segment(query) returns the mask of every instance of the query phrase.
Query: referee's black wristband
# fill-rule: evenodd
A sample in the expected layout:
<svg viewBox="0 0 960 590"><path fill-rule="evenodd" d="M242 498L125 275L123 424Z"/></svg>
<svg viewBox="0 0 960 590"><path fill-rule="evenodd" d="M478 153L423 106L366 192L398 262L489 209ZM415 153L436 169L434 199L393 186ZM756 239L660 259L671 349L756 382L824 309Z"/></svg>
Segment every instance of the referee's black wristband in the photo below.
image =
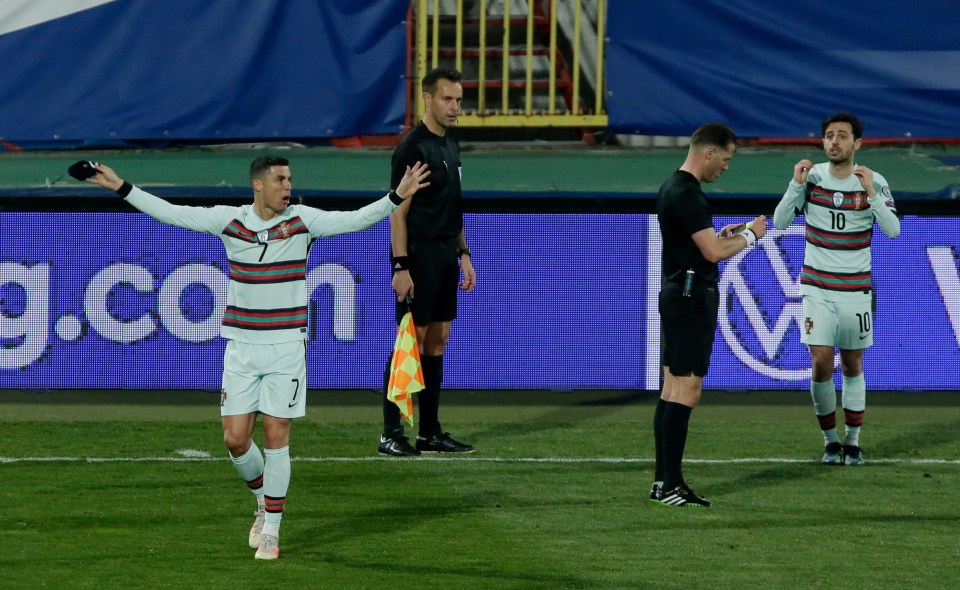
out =
<svg viewBox="0 0 960 590"><path fill-rule="evenodd" d="M406 271L410 271L409 256L397 256L395 257L391 257L391 263L393 272Z"/></svg>
<svg viewBox="0 0 960 590"><path fill-rule="evenodd" d="M133 185L125 180L119 189L118 187L116 191L120 197L125 199L130 193L133 189Z"/></svg>
<svg viewBox="0 0 960 590"><path fill-rule="evenodd" d="M388 195L390 199L393 204L398 206L402 204L403 200L398 194L395 190L391 190Z"/></svg>

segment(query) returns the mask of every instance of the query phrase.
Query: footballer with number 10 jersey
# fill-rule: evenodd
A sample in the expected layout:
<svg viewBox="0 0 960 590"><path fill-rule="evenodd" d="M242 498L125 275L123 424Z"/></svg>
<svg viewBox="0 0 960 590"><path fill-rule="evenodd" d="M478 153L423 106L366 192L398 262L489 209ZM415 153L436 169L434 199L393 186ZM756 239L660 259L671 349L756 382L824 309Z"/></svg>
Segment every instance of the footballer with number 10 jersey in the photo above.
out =
<svg viewBox="0 0 960 590"><path fill-rule="evenodd" d="M871 244L875 219L886 236L894 238L900 234L900 224L886 178L867 167L855 164L855 156L862 143L863 126L858 117L850 112L837 112L822 122L823 146L828 162L815 164L805 159L795 163L789 185L774 214L775 227L785 229L799 212L805 215L805 249L800 281L802 308L801 342L808 345L811 358L811 397L824 442L822 464L858 466L865 462L859 440L866 407L866 382L863 372L863 352L873 344L873 307L875 291L872 280ZM842 442L837 427L837 394L834 382L835 351L839 347L845 434Z"/></svg>
<svg viewBox="0 0 960 590"><path fill-rule="evenodd" d="M806 224L806 240L803 267L800 277L800 293L831 301L870 301L872 297L871 262L871 243L874 221L878 222L882 231L890 237L895 237L899 232L899 223L888 183L880 174L874 172L873 179L876 195L869 199L856 174L841 180L830 175L829 163L820 163L812 166L803 185L792 180L775 212L774 219L775 226L783 230L791 223L798 212L803 212Z"/></svg>

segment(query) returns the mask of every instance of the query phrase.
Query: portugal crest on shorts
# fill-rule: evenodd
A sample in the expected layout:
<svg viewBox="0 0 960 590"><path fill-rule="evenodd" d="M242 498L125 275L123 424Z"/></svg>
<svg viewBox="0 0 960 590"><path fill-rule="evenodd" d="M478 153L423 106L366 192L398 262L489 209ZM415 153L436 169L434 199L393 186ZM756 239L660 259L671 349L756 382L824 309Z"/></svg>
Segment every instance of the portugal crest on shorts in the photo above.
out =
<svg viewBox="0 0 960 590"><path fill-rule="evenodd" d="M836 208L841 208L844 202L844 194L841 192L835 192L833 195L833 202Z"/></svg>
<svg viewBox="0 0 960 590"><path fill-rule="evenodd" d="M813 328L813 322L812 318L808 317L806 317L804 323L804 327L806 335L810 335Z"/></svg>

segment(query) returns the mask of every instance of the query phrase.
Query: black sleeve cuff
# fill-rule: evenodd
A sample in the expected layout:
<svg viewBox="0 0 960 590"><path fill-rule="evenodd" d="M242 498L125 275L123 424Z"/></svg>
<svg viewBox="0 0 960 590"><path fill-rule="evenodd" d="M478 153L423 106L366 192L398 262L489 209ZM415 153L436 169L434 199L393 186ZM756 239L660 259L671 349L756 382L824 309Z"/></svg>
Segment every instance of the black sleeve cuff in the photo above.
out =
<svg viewBox="0 0 960 590"><path fill-rule="evenodd" d="M396 192L395 190L391 190L388 195L391 201L394 205L398 206L402 204L403 200Z"/></svg>
<svg viewBox="0 0 960 590"><path fill-rule="evenodd" d="M130 193L133 189L133 185L125 180L120 188L116 191L120 197L125 199Z"/></svg>

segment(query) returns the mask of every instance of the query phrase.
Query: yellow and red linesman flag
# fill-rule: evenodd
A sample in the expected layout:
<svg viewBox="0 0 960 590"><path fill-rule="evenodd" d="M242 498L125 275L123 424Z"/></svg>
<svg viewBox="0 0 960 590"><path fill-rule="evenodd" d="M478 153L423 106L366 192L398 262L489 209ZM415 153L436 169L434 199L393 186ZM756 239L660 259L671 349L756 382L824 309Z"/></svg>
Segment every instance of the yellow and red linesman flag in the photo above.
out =
<svg viewBox="0 0 960 590"><path fill-rule="evenodd" d="M408 311L403 317L399 325L391 360L390 375L387 388L387 396L390 401L398 406L402 417L407 424L412 427L414 423L413 416L413 394L424 389L424 381L417 341L416 329L413 320L412 313Z"/></svg>

